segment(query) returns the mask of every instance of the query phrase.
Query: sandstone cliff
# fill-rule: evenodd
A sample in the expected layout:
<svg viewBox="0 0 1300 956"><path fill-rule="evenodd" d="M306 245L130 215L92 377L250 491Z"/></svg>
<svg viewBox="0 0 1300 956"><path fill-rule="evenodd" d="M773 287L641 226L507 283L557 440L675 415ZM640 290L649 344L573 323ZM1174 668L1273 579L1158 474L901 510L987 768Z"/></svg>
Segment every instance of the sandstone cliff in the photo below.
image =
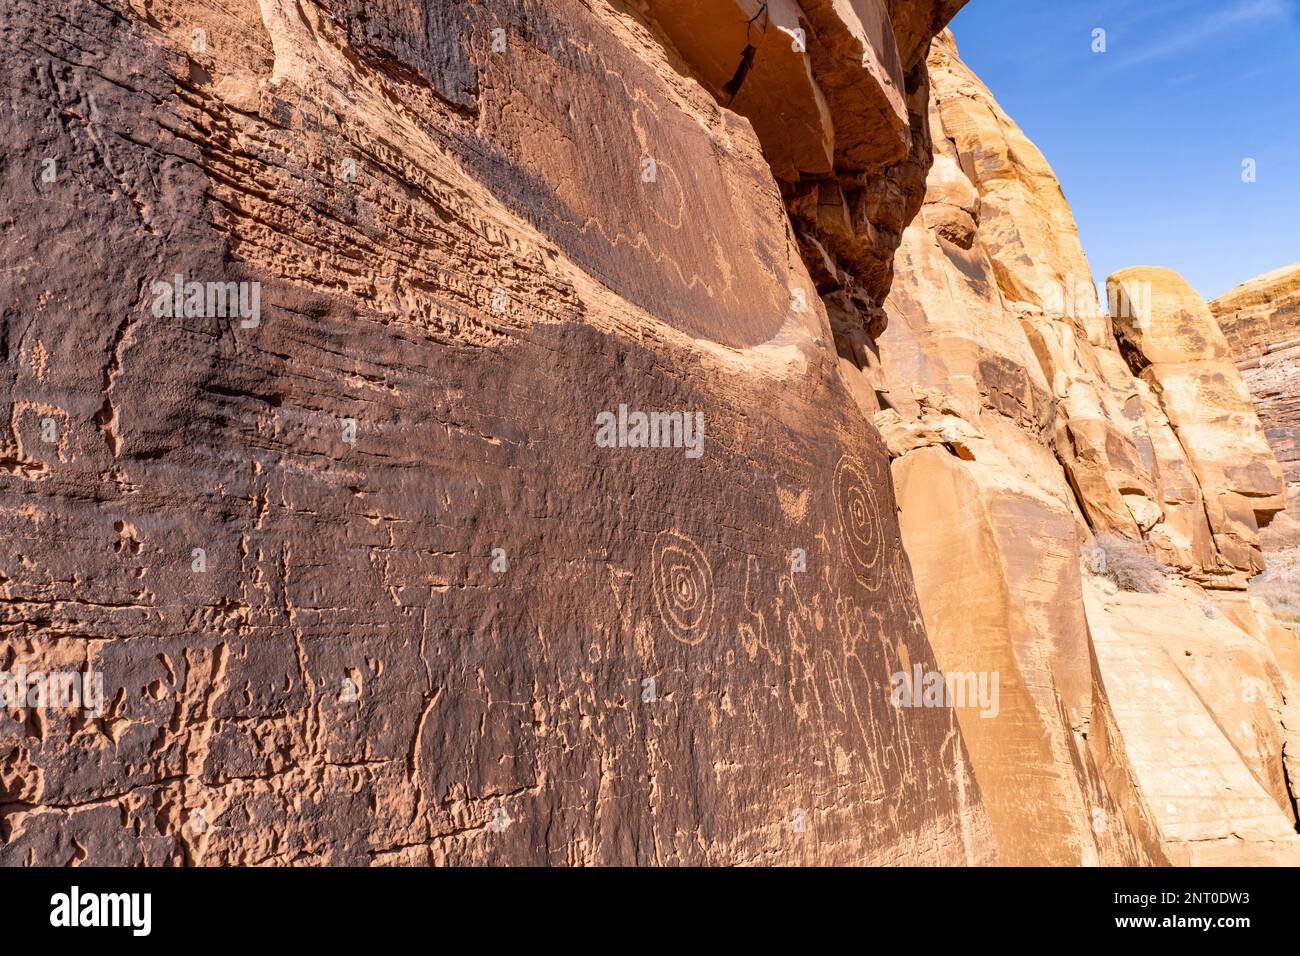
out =
<svg viewBox="0 0 1300 956"><path fill-rule="evenodd" d="M1285 473L1288 485L1287 510L1261 535L1266 550L1281 550L1300 547L1300 263L1249 280L1209 304L1227 339L1227 343L1250 392L1269 441Z"/></svg>
<svg viewBox="0 0 1300 956"><path fill-rule="evenodd" d="M925 49L958 2L614 3L580 0L451 3L152 0L16 0L0 10L1 135L19 161L4 163L0 521L0 668L93 672L103 678L104 709L6 708L0 719L0 863L967 863L997 858L953 709L891 707L890 674L935 665L901 546L885 447L846 389L830 325L802 256L821 245L843 275L842 339L860 334L885 294L895 244L924 189ZM604 447L593 440L600 414L701 415L702 455L680 447ZM678 19L703 10L730 32L693 38ZM788 156L772 145L790 116Z"/></svg>
<svg viewBox="0 0 1300 956"><path fill-rule="evenodd" d="M903 535L930 640L942 670L963 672L994 668L1001 676L1001 716L991 720L965 708L958 715L1004 863L1300 861L1294 815L1296 663L1295 640L1244 587L1263 566L1258 531L1282 506L1283 480L1206 303L1169 270L1130 269L1111 278L1111 313L1101 310L1072 217L1046 161L959 59L949 36L930 55L930 127L936 153L921 214L903 234L875 374L881 400L870 410L890 446ZM1124 542L1155 570L1151 594L1124 590L1108 580L1106 562L1125 560Z"/></svg>
<svg viewBox="0 0 1300 956"><path fill-rule="evenodd" d="M1 134L19 160L1 167L0 309L0 672L96 674L102 707L0 705L0 864L829 864L1296 862L1300 649L1246 582L1264 567L1259 533L1283 504L1283 478L1210 311L1172 272L1140 269L1114 276L1114 320L1099 306L1071 215L1049 166L939 34L962 0L300 0L13 0L0 12ZM1155 577L1149 591L1124 590L1124 560Z"/></svg>

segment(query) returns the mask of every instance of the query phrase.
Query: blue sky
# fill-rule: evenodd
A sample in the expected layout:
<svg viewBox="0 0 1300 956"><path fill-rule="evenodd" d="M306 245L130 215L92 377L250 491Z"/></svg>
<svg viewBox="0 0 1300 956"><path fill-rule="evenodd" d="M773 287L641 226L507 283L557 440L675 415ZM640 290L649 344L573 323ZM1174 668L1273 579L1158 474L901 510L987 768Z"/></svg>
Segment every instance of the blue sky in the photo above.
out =
<svg viewBox="0 0 1300 956"><path fill-rule="evenodd" d="M1245 279L1300 260L1300 0L971 0L951 23L960 53L1053 166L1074 213L1096 281L1129 265L1159 265L1177 269L1204 297L1213 298ZM1256 160L1256 182L1243 183L1243 159ZM1095 29L1105 29L1106 52L1092 52Z"/></svg>

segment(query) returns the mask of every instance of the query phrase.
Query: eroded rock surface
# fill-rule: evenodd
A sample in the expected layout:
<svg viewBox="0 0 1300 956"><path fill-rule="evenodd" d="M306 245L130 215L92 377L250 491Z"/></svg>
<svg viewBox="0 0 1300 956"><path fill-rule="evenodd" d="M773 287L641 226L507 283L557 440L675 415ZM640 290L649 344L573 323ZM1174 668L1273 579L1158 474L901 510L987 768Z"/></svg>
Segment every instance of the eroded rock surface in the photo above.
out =
<svg viewBox="0 0 1300 956"><path fill-rule="evenodd" d="M1261 535L1266 550L1300 549L1300 263L1262 275L1239 286L1210 303L1263 424L1269 442L1284 472L1288 487L1286 511L1278 516Z"/></svg>
<svg viewBox="0 0 1300 956"><path fill-rule="evenodd" d="M1269 446L1243 380L1234 367L1226 340L1204 301L1180 276L1168 269L1139 267L1120 271L1108 280L1117 337L1134 370L1155 396L1186 455L1187 462L1198 483L1216 550L1230 566L1252 574L1263 569L1259 532L1285 504L1285 486L1281 470Z"/></svg>
<svg viewBox="0 0 1300 956"><path fill-rule="evenodd" d="M1215 312L1245 316L1224 338L1205 304L1167 269L1118 275L1114 318L1101 308L1068 206L1046 161L938 33L962 0L479 0L463 3L325 0L12 0L0 13L5 90L0 292L0 672L92 672L102 679L102 707L0 707L0 864L788 864L1098 864L1299 862L1300 645L1245 585L1263 565L1259 531L1282 505L1282 476L1229 354L1253 323L1274 337L1290 292L1240 295ZM1157 571L1151 593L1122 590L1104 552L1118 540Z"/></svg>
<svg viewBox="0 0 1300 956"><path fill-rule="evenodd" d="M731 111L716 100L720 65L660 30L691 6L540 0L458 3L136 0L14 0L0 12L4 205L0 463L0 667L101 673L104 710L9 708L0 719L0 863L969 863L997 858L953 709L893 707L890 674L934 663L900 542L886 449L842 380L835 341L800 242L820 236L863 269L854 281L883 299L890 260L930 155L910 112L924 106L924 48L957 4L879 2L770 4L769 38ZM621 408L702 416L701 447L601 447L595 423ZM788 154L763 153L766 108L800 116ZM799 20L810 28L806 56L777 51L772 32ZM204 292L229 281L248 309L217 315ZM748 6L740 2L717 30L740 56ZM827 199L842 220L792 233L786 209L815 225ZM191 310L168 290L173 277L204 284ZM789 187L789 167L818 178Z"/></svg>
<svg viewBox="0 0 1300 956"><path fill-rule="evenodd" d="M1068 208L1047 162L961 61L949 36L931 49L929 122L936 153L921 213L903 233L877 363L864 374L873 387L856 389L890 448L903 536L932 646L943 671L999 674L1002 704L996 717L969 706L957 710L1004 863L1300 862L1294 811L1296 639L1244 588L1262 564L1258 530L1282 504L1280 474L1208 307L1169 270L1130 270L1111 281L1112 292L1132 291L1123 308L1103 312ZM1113 535L1149 565L1158 588L1148 595L1118 589L1097 551Z"/></svg>
<svg viewBox="0 0 1300 956"><path fill-rule="evenodd" d="M809 274L829 313L837 350L849 367L860 369L870 364L869 343L885 326L883 304L892 279L893 255L905 226L919 209L932 152L925 116L928 91L926 56L930 37L958 11L965 0L900 3L868 0L639 0L634 4L673 51L682 70L693 74L721 104L749 119L778 182Z"/></svg>

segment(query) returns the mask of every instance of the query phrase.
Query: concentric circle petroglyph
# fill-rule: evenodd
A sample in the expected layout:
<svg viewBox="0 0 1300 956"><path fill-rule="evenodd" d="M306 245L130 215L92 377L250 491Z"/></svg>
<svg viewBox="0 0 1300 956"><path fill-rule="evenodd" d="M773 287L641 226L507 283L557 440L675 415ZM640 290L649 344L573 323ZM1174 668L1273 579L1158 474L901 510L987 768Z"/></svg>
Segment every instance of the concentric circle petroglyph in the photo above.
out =
<svg viewBox="0 0 1300 956"><path fill-rule="evenodd" d="M883 532L877 493L861 463L846 454L837 463L833 479L834 495L843 533L846 556L861 584L869 590L875 591L881 587L884 577L881 566L883 551Z"/></svg>
<svg viewBox="0 0 1300 956"><path fill-rule="evenodd" d="M689 538L675 531L665 530L659 533L653 545L653 579L656 604L663 625L676 640L695 646L708 636L715 600L712 569L702 550Z"/></svg>

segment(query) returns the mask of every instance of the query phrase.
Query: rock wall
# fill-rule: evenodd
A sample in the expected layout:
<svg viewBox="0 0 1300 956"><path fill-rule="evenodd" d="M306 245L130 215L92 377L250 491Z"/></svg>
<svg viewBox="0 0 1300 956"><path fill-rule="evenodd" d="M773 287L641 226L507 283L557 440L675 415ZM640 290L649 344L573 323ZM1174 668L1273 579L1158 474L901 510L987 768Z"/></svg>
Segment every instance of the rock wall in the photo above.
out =
<svg viewBox="0 0 1300 956"><path fill-rule="evenodd" d="M1204 509L1220 564L1252 573L1263 569L1259 532L1285 504L1285 482L1242 380L1234 369L1226 341L1205 303L1180 276L1166 269L1134 268L1116 273L1111 279L1117 340L1144 384L1156 395L1201 490Z"/></svg>
<svg viewBox="0 0 1300 956"><path fill-rule="evenodd" d="M478 0L459 4L397 0L11 0L0 13L5 143L0 310L0 678L93 675L83 700L0 700L0 864L1111 864L1296 861L1300 647L1245 584L1263 565L1259 531L1282 505L1282 478L1209 311L1171 272L1139 269L1113 278L1113 318L1100 308L1069 210L1047 163L938 34L962 0ZM1103 550L1112 535L1169 571L1150 594L1118 589Z"/></svg>
<svg viewBox="0 0 1300 956"><path fill-rule="evenodd" d="M877 401L868 407L889 446L903 535L932 647L944 672L999 674L1002 706L996 717L968 707L957 711L1004 863L1300 862L1294 815L1296 702L1295 639L1244 588L1263 564L1258 531L1282 505L1282 477L1207 306L1169 270L1128 270L1111 278L1111 310L1102 311L1072 217L1048 164L962 61L948 35L930 52L930 125L935 154L922 210L902 236L877 362L867 369ZM1090 554L1122 541L1156 572L1155 594L1119 589Z"/></svg>
<svg viewBox="0 0 1300 956"><path fill-rule="evenodd" d="M0 352L0 669L98 674L103 707L9 706L0 713L0 864L839 863L990 863L997 854L953 708L890 706L890 675L935 664L900 541L886 449L843 382L835 337L804 258L821 236L866 310L883 297L895 243L924 186L925 48L960 3L769 3L764 45L745 52L755 5L481 0L459 3L262 0L13 0L0 13L4 209ZM727 50L693 47L678 27L708 6L709 23L728 12ZM787 154L772 147L773 117L796 115ZM725 67L744 83L718 103Z"/></svg>
<svg viewBox="0 0 1300 956"><path fill-rule="evenodd" d="M884 0L642 0L637 5L685 62L683 66L722 103L750 120L782 193L807 268L829 314L836 346L847 368L862 368L869 360L870 340L885 327L883 304L892 280L893 256L903 230L919 209L932 151L927 122L928 82L925 54L931 36L964 5L965 0L935 0L919 3Z"/></svg>
<svg viewBox="0 0 1300 956"><path fill-rule="evenodd" d="M1274 551L1300 547L1300 263L1253 278L1209 303L1222 330L1264 426L1265 433L1285 473L1288 489L1286 510L1262 534L1265 549Z"/></svg>

